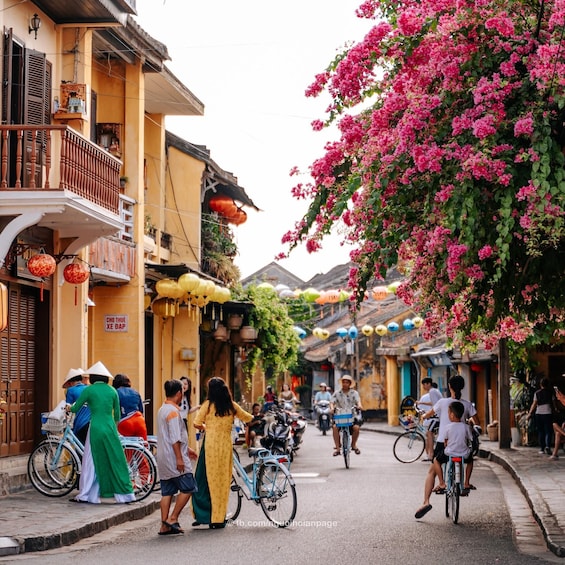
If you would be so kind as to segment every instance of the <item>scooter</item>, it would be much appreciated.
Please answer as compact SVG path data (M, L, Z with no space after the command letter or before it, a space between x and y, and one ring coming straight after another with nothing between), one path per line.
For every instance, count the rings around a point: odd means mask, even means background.
M327 432L331 427L330 406L330 402L326 400L321 400L316 404L317 421L318 427L324 436L328 433Z
M287 412L281 409L277 405L273 405L269 411L265 415L265 434L260 440L260 444L274 454L291 455L292 451L292 441L290 417Z

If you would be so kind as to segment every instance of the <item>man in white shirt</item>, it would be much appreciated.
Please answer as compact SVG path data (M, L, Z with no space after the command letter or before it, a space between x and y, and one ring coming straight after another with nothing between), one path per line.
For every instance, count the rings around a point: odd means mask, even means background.
M427 412L442 398L442 396L438 389L434 387L433 380L429 377L425 377L421 382L424 393L421 398L417 402L417 406ZM438 418L433 417L424 420L423 424L426 430L426 445L425 445L427 457L424 461L432 461L433 457L434 445L433 434L439 423Z

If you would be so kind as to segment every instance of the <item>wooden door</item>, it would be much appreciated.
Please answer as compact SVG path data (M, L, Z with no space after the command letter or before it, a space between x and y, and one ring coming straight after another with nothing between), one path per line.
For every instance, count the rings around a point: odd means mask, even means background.
M49 372L49 361L48 357L40 364L39 357L43 352L43 347L39 343L39 336L48 334L47 327L38 332L38 324L45 325L43 321L45 308L39 306L38 289L31 287L10 284L9 291L8 327L0 333L0 393L7 401L7 412L0 427L0 456L18 455L30 452L38 436L40 418L36 398L39 391L42 397L47 396ZM43 407L45 402L38 402Z

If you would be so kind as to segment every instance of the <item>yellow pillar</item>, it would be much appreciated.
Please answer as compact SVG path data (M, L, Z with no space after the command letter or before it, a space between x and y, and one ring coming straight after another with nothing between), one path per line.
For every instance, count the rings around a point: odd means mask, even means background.
M387 404L388 424L394 426L399 425L398 415L399 417L400 395L400 382L398 374L398 367L396 357L386 356L386 372L387 394Z

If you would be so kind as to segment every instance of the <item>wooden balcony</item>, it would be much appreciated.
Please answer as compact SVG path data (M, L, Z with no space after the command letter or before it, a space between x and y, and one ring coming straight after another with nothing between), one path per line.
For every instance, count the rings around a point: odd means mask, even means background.
M0 191L45 191L62 190L69 191L107 210L114 215L119 215L119 180L121 161L84 137L77 131L65 125L30 126L26 125L0 125L0 156L1 160L0 181Z

